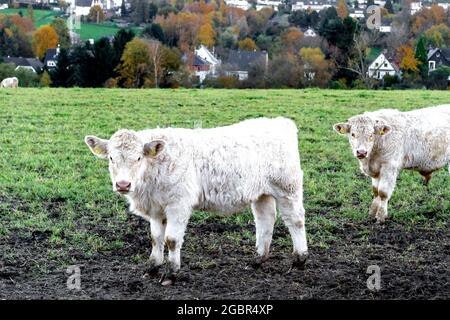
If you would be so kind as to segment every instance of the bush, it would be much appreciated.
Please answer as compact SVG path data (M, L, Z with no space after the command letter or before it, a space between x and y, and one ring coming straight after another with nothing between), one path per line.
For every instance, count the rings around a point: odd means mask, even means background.
M338 79L340 80L335 80L330 82L330 89L337 89L342 90L347 89L346 80L344 79Z
M396 75L393 76L389 75L385 75L383 79L383 87L386 88L391 88L400 83L400 78Z
M447 90L449 86L449 81L448 81L450 74L450 67L445 67L445 66L439 68L432 72L430 74L427 81L427 89Z

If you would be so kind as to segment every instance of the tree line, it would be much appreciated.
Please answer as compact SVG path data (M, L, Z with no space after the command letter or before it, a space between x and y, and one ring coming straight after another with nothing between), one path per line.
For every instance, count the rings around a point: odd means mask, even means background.
M53 86L100 86L133 88L140 87L190 87L198 85L198 81L189 70L195 48L201 45L207 46L225 60L231 50L267 51L269 56L268 67L257 65L251 67L248 80L242 81L219 71L218 77L209 79L202 85L215 87L276 88L330 87L335 88L376 88L383 87L406 88L446 88L445 76L450 74L447 67L428 73L427 48L432 47L447 47L450 43L450 12L435 4L411 16L408 0L388 0L381 10L382 24L391 26L391 32L385 33L367 29L365 18L359 21L349 16L350 1L339 0L337 7L331 7L318 12L311 10L293 11L288 0L276 10L269 8L244 10L227 6L223 0L200 1L186 0L169 1L161 0L132 0L130 11L122 6L122 17L141 28L137 34L123 29L111 40L105 38L95 42L72 46L63 20L58 18L50 25L35 30L30 17L10 16L0 16L0 55L18 55L25 56L33 54L42 58L47 48L60 44L61 50L58 61L65 69L59 67L50 74ZM370 78L367 73L368 65L378 52L383 52L402 71L402 77L386 77L381 81ZM306 37L303 31L309 27L317 33L316 37ZM91 74L92 70L102 70L101 75ZM119 39L126 34L127 43Z

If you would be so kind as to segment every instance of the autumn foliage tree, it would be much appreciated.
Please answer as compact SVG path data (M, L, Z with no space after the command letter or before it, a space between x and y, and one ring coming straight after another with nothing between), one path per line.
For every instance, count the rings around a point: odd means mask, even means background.
M404 71L408 73L415 73L419 71L419 67L420 61L415 58L415 54L414 50L411 46L407 45L401 45L398 49L398 51L397 51L400 63L400 68Z
M128 88L153 87L159 87L161 82L168 80L163 78L171 72L167 71L175 71L180 67L179 56L175 51L165 46L160 42L156 40L146 40L135 37L132 41L128 42L123 53L120 63L116 70L119 75L118 82Z
M254 41L250 38L246 38L238 42L238 46L240 50L249 51L254 51L258 49Z
M52 27L48 25L44 25L35 32L32 37L32 46L34 54L40 59L43 59L48 49L57 47L59 39L57 33Z
M348 8L345 0L339 0L338 3L337 10L338 16L342 19L346 18L349 14Z
M300 57L303 64L305 83L312 86L325 87L331 79L332 75L331 70L331 66L329 61L325 59L325 55L320 48L302 48L299 52Z
M88 21L91 22L99 23L104 21L105 19L105 15L102 8L98 5L95 5L91 7L89 13L87 17Z
M214 46L215 42L214 38L215 36L215 32L213 28L210 23L207 22L202 25L199 30L198 38L197 40L199 44L202 44L210 48Z

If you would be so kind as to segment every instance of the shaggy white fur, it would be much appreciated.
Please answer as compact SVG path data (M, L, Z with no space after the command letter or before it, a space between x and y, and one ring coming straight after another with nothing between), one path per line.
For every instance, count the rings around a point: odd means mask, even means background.
M374 112L368 112L350 118L347 123L339 123L333 126L337 132L348 136L354 155L359 158L360 168L362 172L372 178L372 185L375 198L370 208L370 214L376 217L379 222L383 222L387 216L387 205L395 186L397 177L402 169L410 169L418 171L425 179L427 185L433 172L442 168L450 162L450 105L441 105L434 107L420 109L408 112L402 112L391 109L384 109Z
M19 81L17 77L13 77L9 78L6 78L2 80L0 84L0 88L18 88Z
M109 165L114 191L120 191L126 195L132 212L151 222L152 250L150 261L153 269L163 264L164 242L169 250L169 273L172 274L180 268L180 252L186 227L193 210L217 211L228 214L239 211L250 204L255 218L256 230L257 262L260 263L268 258L276 214L276 205L292 237L296 264L303 264L307 254L307 245L304 219L303 196L303 173L300 166L296 124L288 119L279 117L274 119L263 118L248 120L230 126L207 129L187 129L175 128L153 129L135 132L131 130L119 130L108 141L92 136L86 136L85 141L93 153L102 158L110 158Z

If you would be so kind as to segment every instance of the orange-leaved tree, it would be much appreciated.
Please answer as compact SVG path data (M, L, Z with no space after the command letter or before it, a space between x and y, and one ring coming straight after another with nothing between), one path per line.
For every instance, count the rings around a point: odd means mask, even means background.
M403 71L411 73L414 73L419 71L418 67L419 67L420 62L419 60L415 58L415 54L414 50L411 46L407 45L402 45L398 48L397 52L399 59L400 63L400 67Z
M32 48L34 53L39 59L43 59L48 49L57 47L59 39L57 33L52 27L48 25L44 25L35 32L32 37Z
M253 51L257 50L257 47L254 41L250 38L246 38L238 42L238 45L240 50L249 51Z

